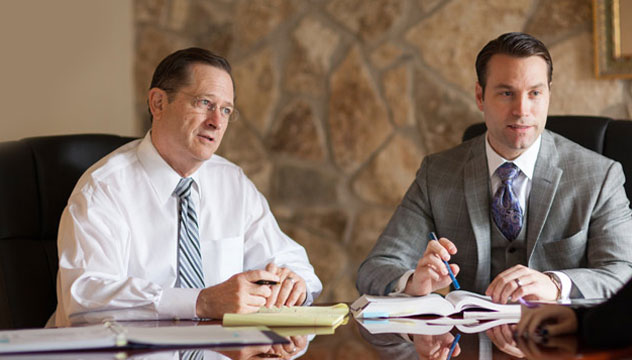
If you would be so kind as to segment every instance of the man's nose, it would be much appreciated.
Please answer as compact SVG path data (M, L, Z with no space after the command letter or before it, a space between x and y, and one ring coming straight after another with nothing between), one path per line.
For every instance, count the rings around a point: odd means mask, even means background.
M512 109L513 115L518 117L522 117L528 114L530 105L529 100L526 95L521 95L523 96L518 96L514 99Z
M222 119L219 108L214 108L206 112L205 126L206 125L216 129L221 129L222 123Z

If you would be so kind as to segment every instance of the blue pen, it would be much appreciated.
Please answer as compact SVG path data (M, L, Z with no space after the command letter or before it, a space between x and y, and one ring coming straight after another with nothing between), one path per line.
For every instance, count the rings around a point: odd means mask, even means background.
M456 290L460 289L460 286L458 282L447 261L446 261L442 259L442 260L446 266L449 275L453 283L453 285ZM431 240L439 241L435 233L434 232L430 232L429 237L430 241Z
M461 336L461 334L457 334L452 343L447 357L447 360L450 360L458 342Z

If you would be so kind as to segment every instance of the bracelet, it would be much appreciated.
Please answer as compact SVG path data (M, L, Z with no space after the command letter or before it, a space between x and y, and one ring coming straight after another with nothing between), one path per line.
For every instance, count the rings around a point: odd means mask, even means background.
M554 284L557 290L557 292L555 300L560 300L561 296L561 283L558 277L553 273L546 272L545 274L547 275Z

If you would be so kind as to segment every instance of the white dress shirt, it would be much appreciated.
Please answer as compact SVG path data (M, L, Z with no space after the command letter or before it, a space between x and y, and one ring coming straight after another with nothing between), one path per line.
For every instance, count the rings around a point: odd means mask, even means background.
M175 288L178 271L177 255L178 237L178 199L173 192L181 177L167 164L154 147L149 133L143 138L124 145L92 166L79 180L62 215L58 239L59 267L57 286L58 304L54 321L57 327L79 322L92 322L110 318L121 320L196 318L195 304L200 289ZM307 305L320 294L322 287L310 264L305 249L283 233L274 218L265 199L239 167L217 155L213 156L194 173L193 197L198 215L204 278L206 287L223 282L234 274L253 269L262 269L271 262L294 271L307 282Z
M513 189L519 199L520 205L523 210L524 217L526 220L528 211L527 202L531 189L533 175L540 148L541 140L541 134L530 147L517 158L511 161L505 159L494 151L489 142L488 136L486 133L486 154L490 179L490 187L491 194L495 194L501 184L500 177L495 173L497 168L506 162L512 162L521 170L518 176L513 182ZM561 299L568 299L572 287L572 283L569 277L562 272L556 271L549 271L557 276L561 283ZM400 293L404 291L409 277L414 273L414 268L403 274L398 281L394 289L393 293Z

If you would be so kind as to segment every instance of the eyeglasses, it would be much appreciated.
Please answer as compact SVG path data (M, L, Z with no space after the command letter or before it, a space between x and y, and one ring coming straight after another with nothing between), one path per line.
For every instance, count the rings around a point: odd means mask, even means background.
M220 118L224 121L233 121L238 118L239 112L234 107L230 106L219 106L217 102L208 97L202 96L198 96L184 92L180 91L180 92L189 97L192 98L192 106L197 112L207 114L209 111L215 113L219 107L220 113Z

